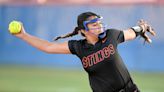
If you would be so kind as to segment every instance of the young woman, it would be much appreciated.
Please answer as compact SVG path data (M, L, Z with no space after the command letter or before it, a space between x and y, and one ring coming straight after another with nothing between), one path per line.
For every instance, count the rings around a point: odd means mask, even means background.
M90 85L93 91L94 92L139 92L138 88L137 87L133 82L126 67L125 66L118 52L117 47L120 43L130 40L134 39L139 35L144 38L147 42L151 43L151 39L144 33L149 32L153 35L155 35L154 31L152 31L152 28L144 21L143 20L139 21L138 26L133 27L123 31L114 29L106 29L101 21L102 17L94 13L90 12L86 12L79 15L77 21L77 26L73 32L68 34L64 36L60 36L55 39L56 40L76 35L80 33L83 35L85 39L77 40L71 40L67 42L61 43L54 43L43 40L33 36L26 33L22 24L22 28L21 33L15 34L14 35L19 38L25 41L31 45L45 52L49 53L58 54L56 53L69 54L73 54L78 56L81 60L83 66L86 72L88 73Z

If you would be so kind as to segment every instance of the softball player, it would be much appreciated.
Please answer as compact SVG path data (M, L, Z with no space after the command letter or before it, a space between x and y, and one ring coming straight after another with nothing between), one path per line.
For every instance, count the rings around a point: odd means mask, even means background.
M150 25L149 25L144 21L143 20L139 21L138 25L134 27L130 28L126 30L108 29L105 29L105 27L101 20L102 20L102 17L92 12L84 12L78 16L77 22L77 26L73 32L68 34L64 36L60 36L55 39L56 40L76 35L80 33L84 36L84 39L78 40L69 40L68 42L60 43L49 42L38 38L26 33L22 24L22 28L21 33L15 34L14 35L19 38L25 41L31 45L45 52L57 54L57 53L68 54L73 54L80 58L84 69L88 73L90 85L93 91L94 92L139 92L139 90L132 80L131 77L118 52L117 47L119 44L129 40L132 40L139 36L143 37L147 42L151 43L151 39L144 33L149 32L153 35L155 35L155 34Z

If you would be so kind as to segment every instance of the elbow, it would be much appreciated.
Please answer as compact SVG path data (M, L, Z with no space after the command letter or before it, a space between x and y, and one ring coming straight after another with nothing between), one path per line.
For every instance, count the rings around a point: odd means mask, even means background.
M53 52L49 47L45 47L43 51L44 52L48 54L53 54Z
M48 54L52 54L53 53L51 49L50 50L49 46L44 47L38 49Z

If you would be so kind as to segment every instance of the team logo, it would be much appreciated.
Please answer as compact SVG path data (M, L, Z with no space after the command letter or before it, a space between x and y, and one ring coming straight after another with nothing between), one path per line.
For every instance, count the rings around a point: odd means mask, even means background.
M82 58L82 63L84 68L87 68L92 66L102 61L106 58L108 58L115 53L115 50L113 45L111 44L110 44L106 47L105 47L101 50L97 51L97 52Z

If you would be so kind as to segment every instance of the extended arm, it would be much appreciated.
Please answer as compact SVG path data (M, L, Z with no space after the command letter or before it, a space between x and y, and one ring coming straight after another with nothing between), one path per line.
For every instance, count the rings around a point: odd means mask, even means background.
M45 40L43 40L34 36L31 35L25 32L23 25L22 24L21 33L15 34L14 35L19 38L23 40L31 45L36 48L47 53L51 53L58 54L56 53L65 54L71 54L71 53L68 46L68 42L61 43L57 43L49 42Z
M146 33L147 32L151 33L151 35L155 36L155 33L150 25L145 22L146 21L140 20L138 24L138 26L133 27L123 31L124 33L124 35L125 41L132 40L136 38L138 36L140 36L146 40L144 41L148 41L146 42L151 43L151 40Z

